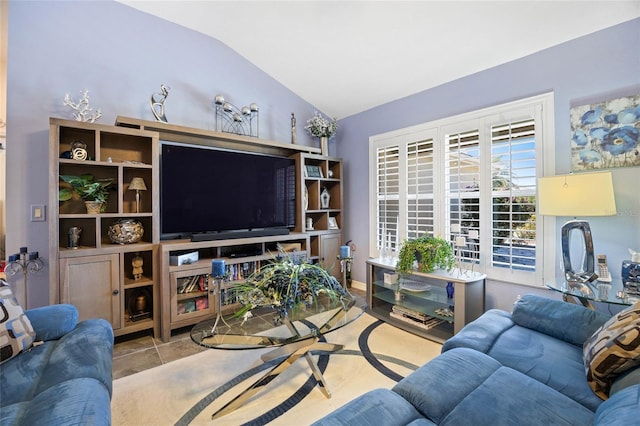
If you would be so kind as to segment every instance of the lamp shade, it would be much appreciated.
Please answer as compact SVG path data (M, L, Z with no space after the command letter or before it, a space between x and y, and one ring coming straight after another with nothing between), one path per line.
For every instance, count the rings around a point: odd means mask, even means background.
M616 209L611 172L597 172L593 173L587 173L560 175L538 178L538 214L553 216L580 216L584 217L591 216L610 216L616 214Z
M148 189L147 188L143 179L144 178L138 177L134 177L130 183L128 189L131 190L140 190L144 191Z

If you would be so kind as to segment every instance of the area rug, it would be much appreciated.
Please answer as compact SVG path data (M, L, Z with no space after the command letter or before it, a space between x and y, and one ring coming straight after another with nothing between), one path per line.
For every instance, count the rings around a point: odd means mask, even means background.
M267 372L275 363L263 363L260 357L271 349L233 350L210 350L123 378L114 381L112 403L112 425L263 425L308 425L363 393L376 388L390 388L398 381L440 353L441 345L406 332L364 314L352 323L325 335L326 341L345 345L344 349L331 354L324 353L313 355L327 382L331 397L327 399L318 387L306 360L300 359L235 411L215 420L210 419L212 414Z

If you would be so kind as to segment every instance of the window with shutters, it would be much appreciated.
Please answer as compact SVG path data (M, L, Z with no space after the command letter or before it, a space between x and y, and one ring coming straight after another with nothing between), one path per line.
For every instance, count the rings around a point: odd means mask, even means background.
M370 255L375 257L398 249L403 240L415 238L425 234L443 237L450 241L459 261L487 274L489 278L532 284L542 282L543 259L541 247L544 234L541 230L543 222L536 215L536 179L553 165L553 149L542 150L546 137L552 145L551 125L545 127L545 122L552 123L553 96L548 94L376 136L370 138L373 166L371 180L377 184L371 190L377 203L372 221L371 237L376 243L370 247Z

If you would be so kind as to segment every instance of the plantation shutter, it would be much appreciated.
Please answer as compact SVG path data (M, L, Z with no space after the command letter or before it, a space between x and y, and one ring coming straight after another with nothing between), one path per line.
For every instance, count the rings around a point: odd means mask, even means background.
M481 158L480 153L480 132L476 129L446 135L446 160L445 165L446 187L446 193L448 204L448 228L452 243L457 254L466 260L476 262L479 257L480 245L480 181Z
M400 176L400 169L399 146L390 146L377 149L377 214L378 218L377 222L376 243L378 249L381 250L385 248L395 249L397 244L396 240L399 212Z
M434 144L432 139L409 143L407 146L406 187L407 199L407 222L406 236L410 239L416 238L427 234L434 235Z
M492 266L497 267L529 271L535 271L536 221L536 179L535 120L530 119L491 126L492 186Z

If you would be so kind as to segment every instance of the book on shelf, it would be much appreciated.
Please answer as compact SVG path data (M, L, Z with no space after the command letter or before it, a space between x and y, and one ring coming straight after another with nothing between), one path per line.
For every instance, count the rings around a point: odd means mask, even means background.
M437 318L431 317L427 320L421 320L417 319L398 313L391 311L389 316L398 320L402 321L427 330L435 327L439 325L445 321Z
M424 313L407 308L403 306L397 305L392 306L392 311L398 314L409 317L414 318L418 320L423 321L430 319L432 317Z

